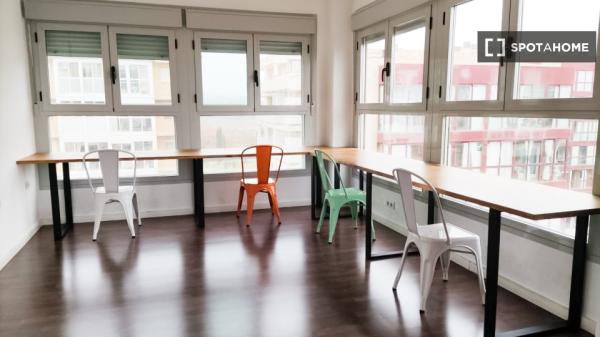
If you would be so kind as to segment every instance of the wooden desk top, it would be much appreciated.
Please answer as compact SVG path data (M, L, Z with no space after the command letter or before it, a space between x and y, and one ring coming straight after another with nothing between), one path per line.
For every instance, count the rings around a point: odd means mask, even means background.
M187 160L205 158L205 159L214 158L230 158L239 157L243 148L228 148L228 149L178 150L154 152L146 152L136 153L138 160L163 160L174 159ZM22 165L31 164L42 164L71 162L82 162L82 158L83 154L79 153L64 153L52 152L50 153L35 153L19 160L15 163ZM284 149L284 155L306 155L312 153L313 147L301 147L303 148ZM254 154L248 153L249 157ZM130 158L122 158L126 160ZM89 159L93 161L95 159Z
M389 155L352 148L336 148L318 147L330 155L338 162L380 176L393 179L392 170L398 167L410 170L422 176L433 184L439 192L448 196L530 219L537 220L592 214L600 214L600 197L585 193L578 192L522 181L487 175L477 172L456 168L431 164L420 161L397 158ZM242 149L185 150L145 153L140 153L138 160L153 160L178 159L185 160L205 158L228 158L239 157ZM82 153L37 153L17 161L17 164L41 164L71 162L82 162ZM284 155L313 155L313 146L293 149L284 149ZM418 181L414 186L423 187Z
M394 179L392 172L396 168L404 168L412 171L428 180L439 192L448 196L530 219L537 220L567 217L590 214L600 214L600 197L586 193L571 191L554 187L522 181L487 175L481 173L458 168L430 164L420 161L396 158L392 156L353 148L320 148L325 152L329 154L340 164L352 166L372 174ZM422 184L415 182L415 186L423 188Z

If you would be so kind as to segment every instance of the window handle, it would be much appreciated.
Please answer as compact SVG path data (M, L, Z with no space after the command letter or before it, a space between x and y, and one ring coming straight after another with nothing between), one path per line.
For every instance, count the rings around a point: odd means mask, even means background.
M111 78L113 86L115 83L116 85L116 68L115 66L111 66Z
M384 76L387 77L391 76L390 75L390 70L391 66L390 62L387 62L385 66L382 70L381 75L381 82L384 82Z
M259 80L258 71L256 70L254 70L253 74L254 78L254 82L256 87L259 87Z

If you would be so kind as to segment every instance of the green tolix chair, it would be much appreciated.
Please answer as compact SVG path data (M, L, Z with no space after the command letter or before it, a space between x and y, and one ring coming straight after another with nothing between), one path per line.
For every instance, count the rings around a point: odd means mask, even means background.
M315 149L315 155L317 160L321 181L325 195L319 221L316 231L319 234L323 222L327 206L329 207L329 230L328 243L332 243L340 211L342 207L346 206L350 207L352 217L355 222L355 228L358 228L358 212L360 203L366 205L366 192L354 187L345 188L341 178L336 161L329 155L321 150ZM341 184L341 189L335 189L332 184L324 164L323 156L334 164L334 174L338 176ZM371 227L373 240L375 240L375 230L371 219Z

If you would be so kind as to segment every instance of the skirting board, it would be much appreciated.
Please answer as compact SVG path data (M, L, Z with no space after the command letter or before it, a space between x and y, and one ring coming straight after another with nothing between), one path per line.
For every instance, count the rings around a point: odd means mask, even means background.
M17 254L35 234L36 234L40 227L39 223L33 226L32 229L25 233L18 242L0 256L0 271L11 261L13 257L17 255Z
M153 210L141 210L141 214L142 218L165 217L171 216L190 215L195 211L191 208L181 208L183 209ZM227 204L223 205L206 206L204 211L208 214L213 213L234 212L237 208L237 204ZM310 200L296 200L294 201L288 201L280 202L280 208L291 207L297 207L310 205ZM113 212L103 214L103 221L124 220L124 214L121 212ZM74 215L74 223L79 223L94 222L94 214L85 214L83 215ZM254 210L263 209L267 209L271 206L267 202L256 202L254 206ZM44 225L52 225L52 218L43 218L39 221ZM245 204L243 208L245 211Z
M566 319L568 315L568 307L560 303L556 302L517 282L509 278L499 275L498 282L499 286L524 299L549 312L561 318ZM460 266L474 273L476 272L476 267L474 259L463 254L451 254L451 260ZM374 213L373 216L374 220L387 227L405 236L407 235L407 229L399 226L392 220ZM582 329L597 336L600 336L600 322L585 316L582 319ZM451 273L450 280L451 282Z

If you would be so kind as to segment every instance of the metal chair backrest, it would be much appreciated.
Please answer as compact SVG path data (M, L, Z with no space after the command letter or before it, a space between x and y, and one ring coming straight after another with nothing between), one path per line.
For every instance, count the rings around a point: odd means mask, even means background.
M96 191L95 190L92 179L90 175L87 163L89 161L88 157L93 154L98 154L98 160L100 165L103 185L106 193L119 193L119 164L120 154L123 153L131 157L133 161L133 186L135 190L137 165L137 157L131 152L122 150L108 149L102 150L90 151L83 156L83 163L92 193Z
M258 184L267 184L270 176L272 156L274 153L280 157L275 178L275 182L277 182L279 177L282 162L284 153L283 149L281 147L272 145L256 145L245 148L241 154L242 175L242 179L245 183L246 178L244 160L247 151L255 150L257 180Z
M334 158L330 155L318 149L313 150L317 159L317 163L321 179L322 186L325 193L334 188L334 186L332 183L327 170L324 164L324 157L329 161L333 163L334 171L334 176L338 176L340 184L343 191L347 198L347 192L340 174L338 165Z
M411 171L401 168L397 168L392 172L397 182L400 187L405 218L409 232L419 236L417 225L416 216L414 195L413 186L413 177L415 177L426 185L428 190L429 190L433 193L436 207L439 211L440 217L446 237L446 241L449 242L449 235L444 217L441 203L438 192L429 181Z

